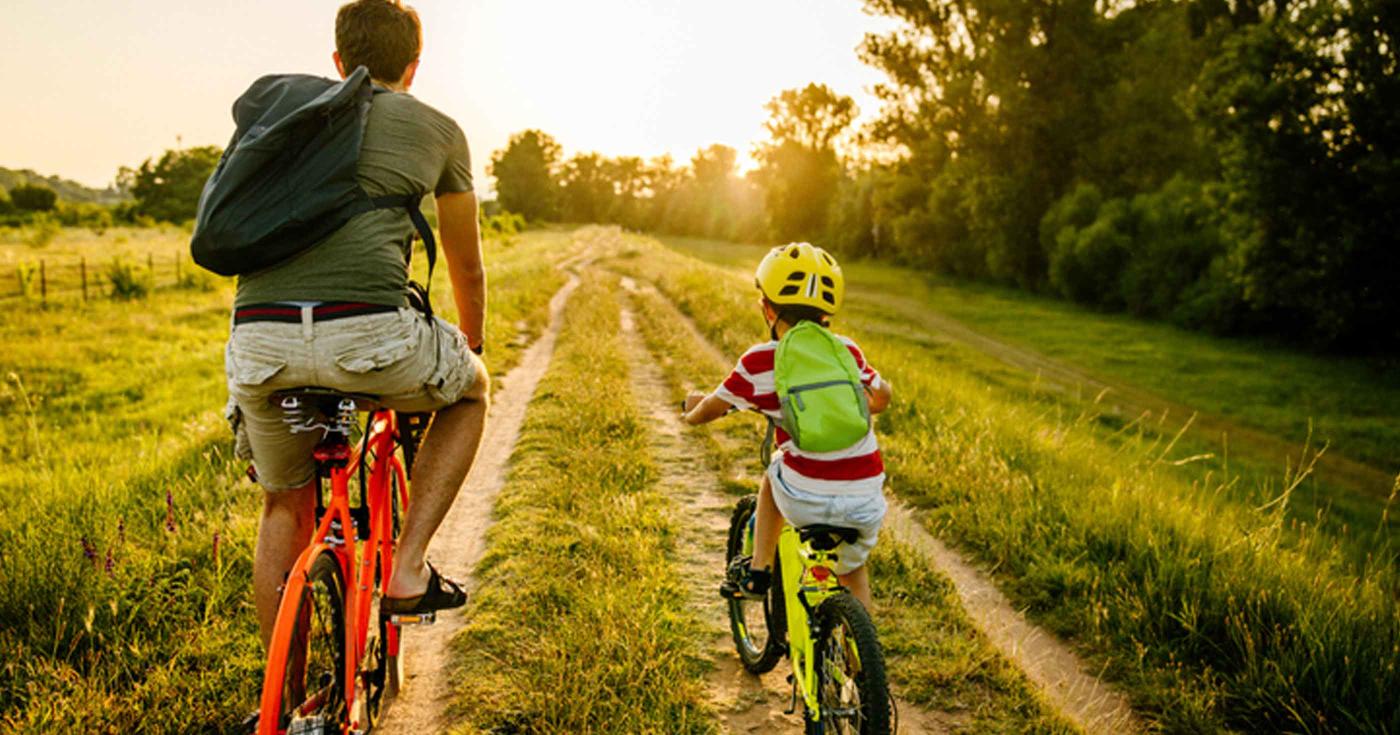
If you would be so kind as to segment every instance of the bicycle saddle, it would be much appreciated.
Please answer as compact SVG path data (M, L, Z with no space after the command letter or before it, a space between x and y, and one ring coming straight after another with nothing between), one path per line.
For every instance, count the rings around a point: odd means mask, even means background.
M287 399L295 399L295 405L312 407L327 416L334 416L340 411L340 401L348 399L354 402L356 411L371 411L379 408L379 397L367 394L353 393L318 387L308 386L278 391L271 394L269 401L272 405L283 408L287 407Z
M855 529L824 524L815 524L797 529L800 540L818 551L829 551L834 549L842 543L853 543L859 538L860 532Z

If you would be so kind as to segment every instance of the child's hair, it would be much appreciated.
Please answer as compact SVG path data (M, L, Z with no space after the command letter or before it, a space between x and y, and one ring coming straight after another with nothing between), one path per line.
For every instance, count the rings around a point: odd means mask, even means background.
M830 314L813 306L805 305L791 305L777 304L764 297L765 303L772 308L777 315L777 319L791 326L795 326L803 321L810 321L826 327L829 322Z

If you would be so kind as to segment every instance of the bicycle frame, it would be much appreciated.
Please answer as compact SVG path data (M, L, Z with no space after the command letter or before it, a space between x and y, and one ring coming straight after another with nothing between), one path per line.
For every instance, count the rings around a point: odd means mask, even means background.
M393 568L392 481L396 479L403 505L407 503L407 486L402 465L394 455L398 430L396 414L390 409L377 409L370 415L365 439L355 447L347 442L315 449L318 466L329 468L330 499L323 507L318 496L319 519L311 542L298 558L286 581L273 634L274 642L291 635L310 566L322 552L329 551L337 558L345 585L346 637L345 680L346 712L354 712L358 673L369 638L369 626L378 622L372 618L373 591L377 573L381 594L386 590ZM283 683L277 673L285 670L287 651L275 645L265 672L261 703L269 709ZM360 531L350 504L350 479L364 467L368 470L361 500L368 529L364 545L357 548ZM258 735L278 735L280 712L260 711ZM383 648L386 656L399 655L399 626L388 624Z
M809 717L815 721L819 721L821 711L814 665L815 658L814 643L818 633L815 629L815 612L824 600L836 594L847 593L833 570L836 559L835 551L820 551L801 541L797 532L791 525L785 524L779 538L778 548L786 613L789 651L795 688L801 695Z

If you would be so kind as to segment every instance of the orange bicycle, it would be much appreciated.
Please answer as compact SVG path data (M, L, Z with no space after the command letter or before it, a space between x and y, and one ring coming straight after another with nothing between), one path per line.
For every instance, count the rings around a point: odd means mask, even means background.
M400 626L433 622L433 616L380 616L379 603L393 570L395 545L402 511L408 501L409 489L404 466L410 467L427 415L397 413L379 406L375 397L316 388L304 388L274 393L272 401L283 409L284 421L292 432L321 432L323 437L314 450L320 484L317 496L316 531L286 580L269 650L257 722L257 735L347 734L368 732L378 722L386 695L398 689L402 673L399 651ZM358 439L358 412L370 412Z

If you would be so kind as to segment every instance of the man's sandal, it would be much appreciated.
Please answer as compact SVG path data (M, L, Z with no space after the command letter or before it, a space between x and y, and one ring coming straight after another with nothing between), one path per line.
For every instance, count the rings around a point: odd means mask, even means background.
M430 575L426 591L420 595L405 598L383 597L380 603L381 616L390 617L395 623L404 624L433 623L437 611L461 607L467 602L467 595L456 581L440 575L432 565L428 564Z

